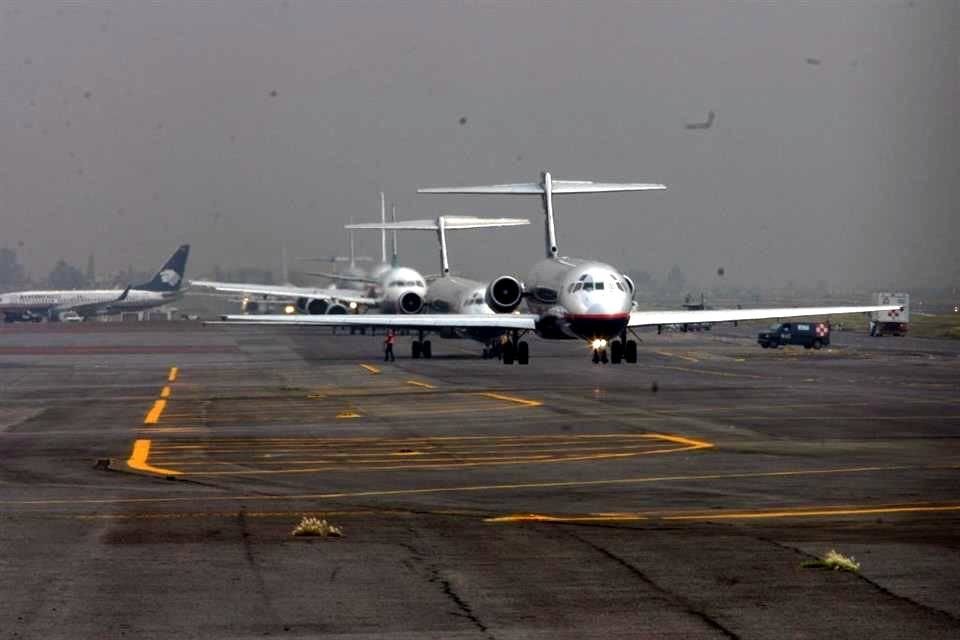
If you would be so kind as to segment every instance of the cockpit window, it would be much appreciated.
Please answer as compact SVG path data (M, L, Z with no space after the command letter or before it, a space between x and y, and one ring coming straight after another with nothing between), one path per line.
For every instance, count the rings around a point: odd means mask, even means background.
M603 290L605 286L603 282L596 282L594 286L595 290Z
M581 282L577 282L574 287L574 291L578 291L582 289L583 285L583 283Z
M592 291L594 288L594 283L592 282L584 282L583 285L583 290L588 291Z

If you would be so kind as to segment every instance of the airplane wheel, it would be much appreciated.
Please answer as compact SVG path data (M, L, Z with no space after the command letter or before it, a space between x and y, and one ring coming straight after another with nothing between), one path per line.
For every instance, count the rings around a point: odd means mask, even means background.
M422 354L424 358L428 359L432 358L432 345L430 340L425 340L422 344Z
M421 355L421 345L420 341L414 340L412 343L412 355L411 353L413 359L419 359Z
M623 344L618 340L616 340L611 343L610 357L611 363L616 364L620 364L622 360L623 356Z
M598 349L593 351L592 362L597 365L600 361L600 357Z
M608 354L606 349L603 349L600 354L600 360L603 364L607 364L608 362Z
M627 340L625 347L625 352L624 356L625 360L629 363L636 363L638 359L637 350L637 345L636 341L632 340Z
M514 349L512 343L505 343L502 349L502 360L503 364L508 365L512 365L514 362Z
M529 347L527 341L520 341L518 345L517 359L518 364L523 365L527 365L529 362Z

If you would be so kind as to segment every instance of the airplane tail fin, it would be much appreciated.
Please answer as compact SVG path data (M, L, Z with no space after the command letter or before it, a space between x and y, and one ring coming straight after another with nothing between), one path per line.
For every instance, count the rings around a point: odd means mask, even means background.
M417 193L450 194L492 194L515 195L537 195L542 198L545 216L546 256L554 258L558 256L558 252L552 196L556 194L579 194L655 190L667 189L665 185L656 183L611 183L584 181L553 180L549 172L543 172L541 183L518 183L478 186L443 188L420 188Z
M446 275L449 271L449 265L447 253L446 230L474 229L506 227L526 225L530 223L528 219L510 218L487 218L468 216L448 216L441 216L436 219L428 219L374 223L365 223L350 225L346 228L357 229L370 229L393 230L395 235L397 230L410 230L433 231L437 233L441 251L442 274Z
M150 281L133 287L133 289L151 291L170 292L179 290L182 282L191 245L186 244L179 247L154 276Z

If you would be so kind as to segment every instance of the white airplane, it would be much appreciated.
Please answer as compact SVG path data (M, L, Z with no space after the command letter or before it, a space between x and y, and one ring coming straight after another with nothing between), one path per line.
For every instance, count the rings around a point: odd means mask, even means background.
M436 232L439 244L442 270L439 275L427 278L427 291L423 308L427 313L492 315L498 312L487 299L487 284L450 274L446 235L447 230L479 229L520 226L529 224L529 220L514 218L488 218L446 215L435 219L415 220L387 223L348 224L347 229L373 229L398 230L419 230ZM482 353L484 358L490 357L499 346L498 342L504 331L500 329L479 327L469 328L447 328L435 331L443 338L468 338L481 342L484 346ZM428 358L432 356L431 340L424 340L424 330L420 328L418 338L411 343L412 355L414 359L421 357Z
M148 282L123 289L48 290L23 291L0 294L0 310L6 322L27 321L39 321L45 318L55 320L67 312L73 312L84 318L99 315L115 314L127 311L139 311L168 304L182 296L181 285L189 253L189 245L181 245Z
M289 284L279 285L265 285L250 283L236 283L206 280L192 280L191 285L225 293L239 293L247 297L244 307L250 309L250 296L260 296L262 302L267 299L287 301L285 315L292 316L297 313L314 316L330 315L339 316L359 312L368 307L376 307L382 314L416 314L422 310L426 287L424 277L414 269L399 266L395 255L390 264L374 266L370 275L360 275L317 273L307 273L332 278L338 281L359 283L367 286L368 293L355 289L332 287L302 287ZM386 230L381 232L381 247L382 259L386 261ZM384 200L381 193L381 224L386 224ZM275 317L265 313L254 318Z
M530 346L520 338L531 330L544 339L579 339L587 342L592 349L594 363L608 362L608 347L612 363L637 362L637 343L627 336L632 328L673 324L712 323L891 310L897 305L703 310L649 311L634 310L633 281L612 266L598 261L563 257L559 255L553 204L553 195L655 190L666 189L662 184L636 183L606 183L583 181L553 180L549 172L543 172L541 182L465 187L420 189L419 193L536 195L542 199L545 216L546 258L534 265L525 282L512 275L502 275L490 283L486 295L501 313L494 315L462 314L422 314L404 317L373 315L334 319L262 316L255 319L258 324L330 325L334 324L408 328L429 330L443 328L467 329L482 328L510 331L510 340L503 350L503 364L528 364ZM248 317L224 315L225 323L249 323ZM513 313L525 301L530 313Z

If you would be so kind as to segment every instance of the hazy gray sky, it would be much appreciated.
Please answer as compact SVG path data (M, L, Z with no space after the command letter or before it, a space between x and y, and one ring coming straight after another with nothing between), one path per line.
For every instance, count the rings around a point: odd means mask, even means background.
M397 204L399 217L431 217L443 212L531 217L534 226L505 232L462 232L451 240L455 268L475 276L525 270L543 251L538 202L524 198L417 196L415 187L530 180L547 168L558 178L652 180L668 183L668 192L564 198L557 202L561 250L663 275L677 262L692 280L710 282L721 265L730 280L764 286L822 278L841 286L942 284L959 278L960 123L960 9L956 2L824 2L820 3L624 2L475 3L282 1L54 2L31 0L0 4L0 245L22 247L31 273L45 274L59 256L81 265L92 250L101 269L156 266L181 241L194 244L190 273L200 275L215 265L278 267L281 243L294 255L344 253L343 222L377 217L379 189ZM438 270L433 237L403 236L402 260L429 273ZM718 114L713 130L686 131L683 123L704 119L711 108ZM368 254L378 247L375 235L360 239Z

